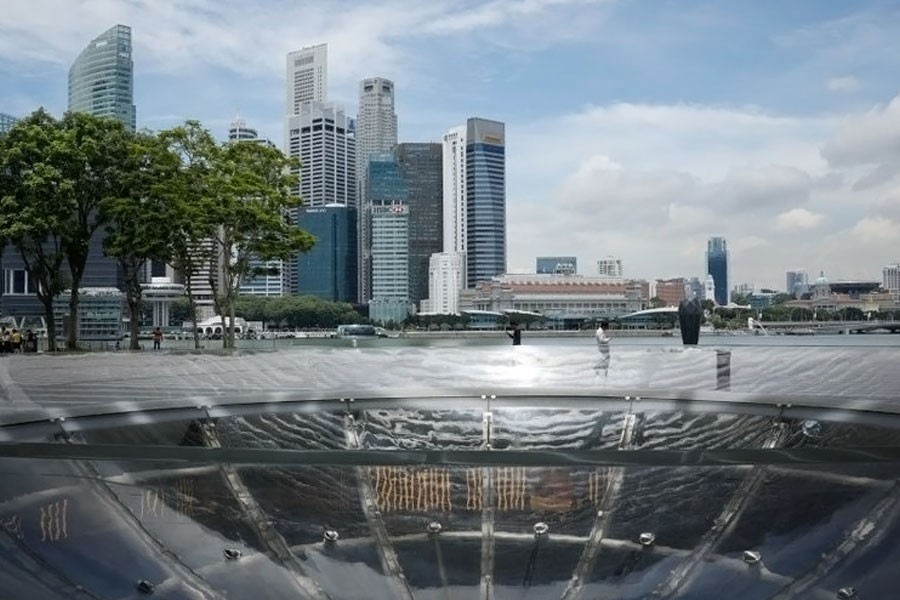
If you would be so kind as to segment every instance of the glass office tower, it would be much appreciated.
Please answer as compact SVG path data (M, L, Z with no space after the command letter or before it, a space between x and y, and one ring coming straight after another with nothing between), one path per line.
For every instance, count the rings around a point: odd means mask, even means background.
M68 83L68 110L119 119L133 132L136 127L136 110L133 101L133 70L131 28L124 25L116 25L92 40L70 67Z
M727 305L729 301L728 272L728 256L726 240L721 237L713 237L708 240L708 247L706 256L707 260L707 274L713 276L714 286L714 294L715 302L720 305Z

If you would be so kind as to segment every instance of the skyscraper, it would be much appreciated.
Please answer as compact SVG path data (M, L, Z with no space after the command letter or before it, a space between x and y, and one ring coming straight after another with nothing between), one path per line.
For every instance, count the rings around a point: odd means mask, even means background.
M896 292L900 291L900 262L888 265L883 268L883 289L890 292Z
M136 110L133 101L133 69L131 31L130 27L123 25L116 25L92 40L76 59L69 70L68 83L68 110L82 112L99 116L115 118L123 122L127 128L134 131L136 127Z
M327 44L321 44L315 46L305 47L287 54L286 65L287 94L286 99L286 115L300 115L300 105L304 102L327 102Z
M713 277L714 285L714 298L716 303L720 305L727 305L729 301L728 272L728 256L726 240L721 237L713 237L708 240L708 246L706 255L707 265L707 274Z
M598 275L602 277L617 278L623 278L623 272L621 259L611 256L606 257L598 260L597 263Z
M380 204L372 206L371 223L372 255L372 299L370 303L369 317L375 322L401 321L409 315L411 307L409 297L409 210L407 205L398 202L393 204Z
M394 108L394 85L392 81L378 77L361 80L359 87L359 111L355 129L356 149L355 170L358 184L359 226L359 284L360 302L365 302L372 297L370 286L371 264L371 233L369 227L371 220L370 202L366 197L367 190L368 162L371 156L390 152L397 144L397 118Z
M787 294L790 294L796 298L800 298L801 295L809 292L809 285L807 271L800 269L786 272L786 286L785 290Z
M506 218L505 183L505 125L501 122L478 118L469 118L466 125L451 129L444 136L443 177L444 181L443 222L444 252L457 252L463 257L464 271L462 279L465 287L474 287L477 282L487 280L506 271L506 245L505 224Z
M310 294L326 300L354 303L357 297L356 282L357 267L356 262L356 231L357 221L355 208L342 205L333 205L320 207L304 207L299 210L298 225L318 239L315 245L308 253L298 255L296 272L298 277L297 287L291 291L301 294Z
M18 119L9 114L0 112L0 133L4 133L8 131L14 126Z

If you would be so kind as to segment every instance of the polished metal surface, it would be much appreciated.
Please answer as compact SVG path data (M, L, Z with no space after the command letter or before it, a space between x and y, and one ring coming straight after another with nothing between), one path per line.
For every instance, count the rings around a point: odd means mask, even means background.
M896 347L731 347L727 387L718 368L722 348L619 347L606 373L595 369L597 351L571 344L528 347L324 347L274 353L47 356L3 360L0 380L0 596L39 600L65 598L455 598L878 598L898 585L896 536L900 533L900 379Z

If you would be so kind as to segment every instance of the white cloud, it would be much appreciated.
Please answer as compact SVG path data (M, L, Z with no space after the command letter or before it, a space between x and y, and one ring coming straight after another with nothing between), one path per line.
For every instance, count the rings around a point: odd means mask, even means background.
M819 227L824 221L824 215L814 213L804 208L797 208L782 213L777 216L775 222L775 230L782 232L788 232L800 230L813 229Z
M860 88L860 82L855 77L849 76L844 76L842 77L837 77L826 80L826 90L834 92L844 92L846 93L858 91Z
M896 245L900 242L900 224L892 220L882 217L865 217L855 224L851 232L857 237L859 242L865 244L878 244L886 242Z

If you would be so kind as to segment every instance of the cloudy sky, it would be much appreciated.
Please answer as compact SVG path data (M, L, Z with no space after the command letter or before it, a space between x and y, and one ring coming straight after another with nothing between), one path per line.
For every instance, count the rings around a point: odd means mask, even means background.
M380 75L395 80L401 141L439 141L443 131L474 115L503 121L507 128L507 184L509 271L532 271L536 255L576 255L581 274L594 274L596 260L609 254L622 258L626 275L651 279L705 274L706 238L718 234L728 238L733 282L783 288L785 270L804 267L814 277L822 269L831 279L881 279L881 268L900 259L900 3L893 0L465 0L256 0L3 0L0 16L0 111L22 115L42 105L58 114L65 110L68 66L89 40L117 22L133 27L136 94L139 127L159 129L196 117L221 137L237 112L272 140L282 140L285 53L318 42L329 44L329 97L355 112L358 80Z

